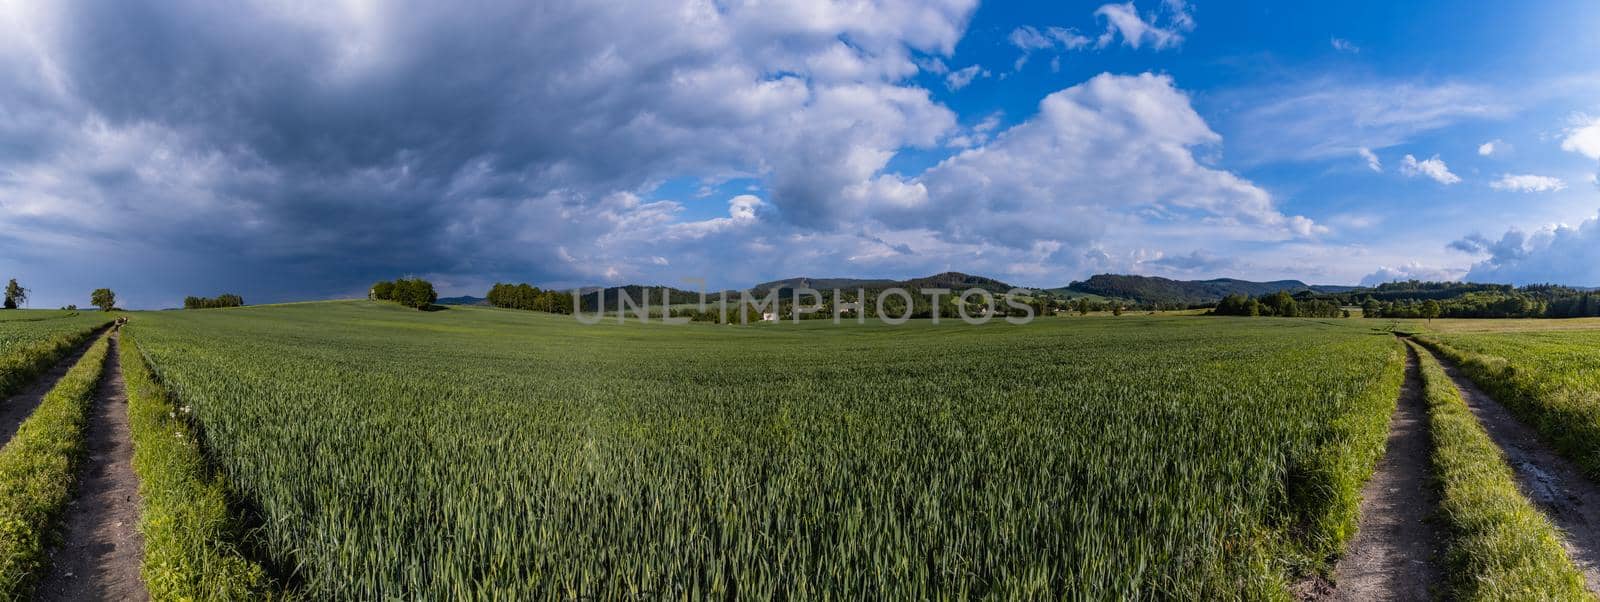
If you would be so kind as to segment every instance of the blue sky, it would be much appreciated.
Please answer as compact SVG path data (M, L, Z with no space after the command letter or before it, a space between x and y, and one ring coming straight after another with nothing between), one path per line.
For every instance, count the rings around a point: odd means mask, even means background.
M549 286L706 281L716 288L792 276L906 277L957 269L1031 286L1058 286L1102 271L1186 278L1232 277L1351 284L1410 278L1600 285L1600 3L1348 2L1317 5L1189 1L1010 3L872 1L483 3L467 11L428 3L248 2L225 9L206 2L13 2L0 7L0 274L32 288L35 307L86 303L88 290L109 285L132 307L175 306L184 296L236 292L255 302L358 296L372 280L421 274L450 294L479 294L496 280Z

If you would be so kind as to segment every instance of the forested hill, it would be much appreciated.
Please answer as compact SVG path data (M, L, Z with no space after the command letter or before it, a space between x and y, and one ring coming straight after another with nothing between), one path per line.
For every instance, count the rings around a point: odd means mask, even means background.
M1266 282L1257 282L1227 278L1193 281L1174 280L1160 277L1130 275L1100 274L1083 281L1075 281L1066 287L1048 290L1049 292L1066 295L1083 294L1127 300L1142 304L1174 304L1197 305L1215 303L1225 296L1235 294L1256 297L1283 291L1294 293L1309 291L1319 293L1339 293L1357 289L1350 286L1310 285L1298 280L1285 280Z
M957 291L980 287L995 293L1003 293L1012 289L1011 285L991 278L957 272L945 272L929 276L904 280L880 279L821 278L798 277L758 284L751 289L759 295L777 287L781 294L787 295L793 288L809 288L821 291L839 290L850 291L857 289L876 291L892 287L898 287L914 292L924 288L946 288Z

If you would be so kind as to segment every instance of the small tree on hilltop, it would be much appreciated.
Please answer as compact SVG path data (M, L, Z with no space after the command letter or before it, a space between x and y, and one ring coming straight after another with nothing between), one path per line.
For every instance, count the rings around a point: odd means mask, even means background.
M437 295L431 282L418 278L403 278L394 282L394 286L392 296L394 300L405 306L419 309L425 309L437 301Z
M115 293L111 290L107 288L99 288L92 292L91 297L91 303L99 308L103 311L111 311L115 306Z

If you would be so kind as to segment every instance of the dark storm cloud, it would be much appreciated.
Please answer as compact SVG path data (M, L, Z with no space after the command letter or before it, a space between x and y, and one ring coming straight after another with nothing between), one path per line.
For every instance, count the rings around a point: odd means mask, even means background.
M471 6L174 2L67 2L20 7L25 34L14 48L0 46L1 100L11 111L0 122L0 157L24 166L0 179L27 203L6 218L12 247L122 240L132 229L177 256L206 254L217 264L249 269L251 281L304 279L295 291L335 295L358 281L405 272L471 272L481 279L580 280L605 276L606 268L586 265L584 248L616 229L673 212L645 211L630 195L673 177L724 178L767 174L786 184L773 193L799 224L831 224L827 207L812 208L866 166L846 166L852 144L885 156L909 141L930 144L939 131L910 133L900 109L940 112L922 92L897 100L913 52L950 52L973 5L961 0L943 5L883 5L847 10L798 3L769 5L760 11L698 3L475 3ZM888 125L852 122L842 137L814 101L853 87L863 90L839 111L886 108ZM637 259L588 248L599 261ZM838 176L806 184L811 169Z

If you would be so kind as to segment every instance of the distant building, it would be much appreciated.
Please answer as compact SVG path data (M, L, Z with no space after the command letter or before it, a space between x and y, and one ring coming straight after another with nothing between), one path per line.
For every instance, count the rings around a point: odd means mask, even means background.
M762 315L761 320L765 322L775 322L779 319L777 313L773 312L764 312Z

